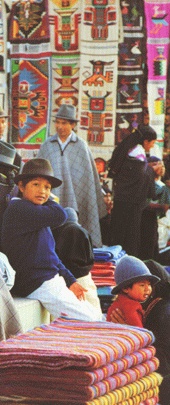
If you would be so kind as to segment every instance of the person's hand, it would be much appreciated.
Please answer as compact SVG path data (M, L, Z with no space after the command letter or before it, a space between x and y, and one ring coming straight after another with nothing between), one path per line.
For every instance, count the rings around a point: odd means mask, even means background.
M126 324L126 321L124 315L120 309L117 308L113 310L110 316L111 320L111 322L115 323Z
M87 290L81 286L78 282L76 282L72 284L69 288L76 296L79 300L83 300L81 299L85 300L85 292L87 292Z

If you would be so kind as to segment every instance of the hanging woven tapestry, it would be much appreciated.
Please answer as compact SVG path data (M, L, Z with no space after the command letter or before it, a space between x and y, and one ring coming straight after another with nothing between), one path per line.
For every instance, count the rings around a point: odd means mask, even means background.
M167 80L169 56L170 19L170 0L166 0L162 2L153 0L145 0L144 2L146 19L147 43L147 55L148 77L147 89L148 91L148 102L150 121L150 125L157 131L157 141L154 146L154 154L161 158L163 153L164 141L165 111L166 113L166 100Z
M48 4L47 0L35 0L33 1L21 1L14 3L12 9L10 17L10 22L9 39L11 43L38 43L43 41L49 41L49 35L48 12Z
M49 63L49 58L39 58L41 59L27 60L11 59L11 94L12 104L11 108L12 112L11 139L12 143L18 143L41 144L46 139L48 131L48 107L50 78Z
M143 68L145 60L145 45L144 34L143 13L144 15L143 6L143 0L128 0L125 2L121 1L121 11L123 23L124 38L123 42L119 44L118 63L118 75L117 98L116 120L115 143L116 145L120 142L134 130L143 119Z

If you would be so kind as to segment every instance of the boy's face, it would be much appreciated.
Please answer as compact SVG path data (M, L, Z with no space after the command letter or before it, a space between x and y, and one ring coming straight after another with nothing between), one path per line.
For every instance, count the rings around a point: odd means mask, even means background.
M130 287L123 289L123 292L127 294L130 298L136 301L143 302L150 296L152 291L152 287L149 280L145 279L135 283Z
M51 186L50 182L46 179L44 178L38 177L29 181L25 186L23 185L22 181L19 181L18 185L19 189L22 193L24 199L28 200L37 205L41 205L45 203L48 199L50 195L51 190Z

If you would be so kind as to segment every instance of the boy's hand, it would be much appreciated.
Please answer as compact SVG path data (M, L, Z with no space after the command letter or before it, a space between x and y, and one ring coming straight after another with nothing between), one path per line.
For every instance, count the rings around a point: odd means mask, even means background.
M83 293L87 292L87 290L81 286L78 282L76 282L72 284L69 288L76 296L79 300L83 300L81 299L85 300L85 294Z

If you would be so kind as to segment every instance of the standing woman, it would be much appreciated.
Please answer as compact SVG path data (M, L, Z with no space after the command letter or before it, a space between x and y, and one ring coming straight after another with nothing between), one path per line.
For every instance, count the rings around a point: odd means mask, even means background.
M155 176L153 168L149 167L146 157L146 153L153 147L157 136L153 128L147 125L140 124L137 129L120 143L114 151L110 163L109 174L108 176L113 178L114 205L111 214L110 237L110 245L116 245L120 244L126 252L130 255L138 257L140 246L140 236L141 218L143 210L147 206L149 198L154 198L154 180Z

